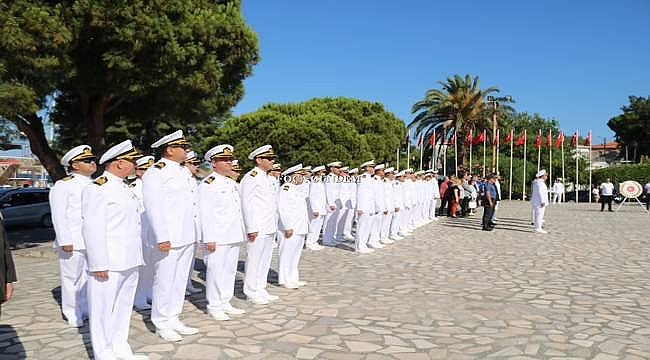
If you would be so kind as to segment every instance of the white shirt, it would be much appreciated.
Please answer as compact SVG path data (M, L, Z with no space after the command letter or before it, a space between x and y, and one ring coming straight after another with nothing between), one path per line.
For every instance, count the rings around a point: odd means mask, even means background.
M645 184L644 187L646 193L649 194L650 194L650 182L649 182Z
M81 198L83 189L91 182L91 178L83 175L73 173L72 175L64 178L56 182L49 193L49 199L51 210L51 215L54 228L56 235L55 245L59 247L63 246L72 245L74 250L81 250L85 249L85 245L82 234L82 207Z
M564 184L560 182L555 182L553 186L553 192L558 193L556 194L561 194L565 192L565 189Z
M374 192L375 208L376 212L380 212L382 213L387 210L384 191L384 186L383 179L376 175L373 177L374 183L374 189L373 187Z
M245 241L246 236L237 183L231 179L213 172L201 182L198 188L200 211L200 220L202 232L201 240L205 243L214 243L221 245L239 243Z
M188 182L190 186L190 190L192 198L193 220L194 227L195 231L194 235L196 240L200 240L202 230L200 220L199 200L198 189L199 183L197 179L187 167L183 166L188 177Z
M328 206L335 206L339 209L343 208L342 207L341 200L341 183L338 176L332 173L331 173L326 176L325 181L326 198Z
M281 186L279 193L278 191L279 230L293 230L295 235L303 235L308 233L309 223L306 204L300 190L300 185L296 185L291 183L286 183Z
M196 239L195 234L195 223L194 219L196 215L194 209L197 201L192 192L191 182L195 181L188 176L188 171L177 162L163 158L146 171L143 177L143 185L144 203L148 220L153 233L152 239L155 243L170 242L172 248L180 247L194 243Z
M342 204L345 208L350 209L354 209L356 205L356 187L355 178L351 176L341 177L341 181L344 181L340 185L340 195Z
M383 190L385 205L386 209L390 212L394 212L396 205L395 207L395 202L393 194L394 194L393 188L392 181L384 177L383 182Z
M314 177L309 183L309 197L308 199L311 212L318 212L320 216L324 216L327 211L327 204L325 186L321 178L319 177ZM309 215L313 216L312 214Z
M369 215L376 213L374 190L374 186L375 182L372 176L367 173L360 176L357 185L357 200L356 209L363 212L364 214Z
M437 177L434 177L432 180L430 185L432 194L432 198L435 200L440 198L439 184L438 183Z
M604 182L606 183L602 183L600 186L601 195L605 196L609 196L613 195L614 185L610 182Z
M86 246L88 270L92 272L99 271L125 271L143 264L140 217L138 200L133 192L122 179L106 171L102 176L84 188L82 195L82 214L83 218L82 231Z
M246 231L247 233L274 234L277 230L277 208L276 185L277 179L269 175L258 167L255 168L246 173L241 182L240 197Z
M401 182L397 180L395 180L391 183L393 195L393 206L400 209L403 208L403 187Z
M532 184L532 190L531 205L535 207L541 207L542 204L547 205L548 203L548 189L546 184L544 180L540 179L535 179Z

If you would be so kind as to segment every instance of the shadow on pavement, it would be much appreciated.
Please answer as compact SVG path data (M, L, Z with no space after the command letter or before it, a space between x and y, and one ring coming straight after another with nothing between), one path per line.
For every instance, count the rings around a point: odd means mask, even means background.
M0 325L0 338L2 338L2 342L0 346L0 358L7 359L26 359L26 355L24 347L13 326L9 325Z

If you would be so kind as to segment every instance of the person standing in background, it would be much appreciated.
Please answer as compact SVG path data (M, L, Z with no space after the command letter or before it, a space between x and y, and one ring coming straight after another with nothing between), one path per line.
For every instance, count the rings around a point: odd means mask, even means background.
M601 207L601 212L604 211L605 205L606 203L608 206L608 211L611 212L613 211L611 206L612 200L614 193L614 185L610 182L610 178L606 178L605 182L601 183L600 187Z
M531 205L533 209L533 221L535 232L545 234L548 232L542 229L544 218L545 209L548 204L548 189L545 182L547 178L546 171L541 169L536 175L536 179L533 181L532 186Z
M565 187L563 183L559 177L555 182L552 189L554 195L553 200L554 203L560 203L564 202Z
M11 299L14 290L13 283L17 281L17 277L13 260L9 246L7 235L2 222L2 216L0 212L0 317L1 315L1 305L7 302Z

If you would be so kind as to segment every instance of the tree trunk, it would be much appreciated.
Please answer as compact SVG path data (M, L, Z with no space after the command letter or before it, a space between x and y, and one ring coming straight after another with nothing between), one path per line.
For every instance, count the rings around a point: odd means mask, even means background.
M61 166L58 158L48 143L46 138L42 121L36 114L31 114L28 118L22 119L18 119L14 122L19 130L25 134L29 140L32 153L36 155L54 181L58 180L66 175L63 166Z
M105 149L105 143L104 139L105 133L105 124L104 117L108 103L110 102L110 97L105 95L95 97L91 97L86 95L81 95L81 113L88 132L88 137L87 142L92 148L94 154L101 156Z

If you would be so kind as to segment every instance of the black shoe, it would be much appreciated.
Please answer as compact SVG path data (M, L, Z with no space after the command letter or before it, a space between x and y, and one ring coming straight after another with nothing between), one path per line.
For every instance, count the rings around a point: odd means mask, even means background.
M485 231L491 231L495 228L487 227L483 227L482 230Z

